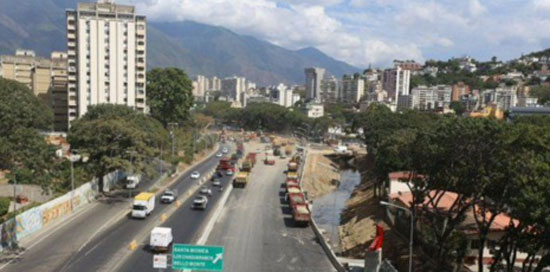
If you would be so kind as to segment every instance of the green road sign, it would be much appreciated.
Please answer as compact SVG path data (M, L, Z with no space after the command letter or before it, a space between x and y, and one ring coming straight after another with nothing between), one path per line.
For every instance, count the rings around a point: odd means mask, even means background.
M177 270L193 270L216 271L223 271L223 260L224 248L217 246L202 246L183 244L174 244L172 252L172 269Z

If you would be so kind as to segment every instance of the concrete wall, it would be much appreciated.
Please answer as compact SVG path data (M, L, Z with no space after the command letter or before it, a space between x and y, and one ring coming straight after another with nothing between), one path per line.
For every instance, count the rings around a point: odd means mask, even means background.
M0 239L0 253L5 248L14 248L15 242L42 229L44 227L59 221L70 215L74 211L79 209L94 201L98 188L96 179L81 186L74 190L41 205L28 210L18 215L15 219L11 219L0 225L1 236ZM104 176L105 186L111 187L120 179L126 175L121 171L117 171Z

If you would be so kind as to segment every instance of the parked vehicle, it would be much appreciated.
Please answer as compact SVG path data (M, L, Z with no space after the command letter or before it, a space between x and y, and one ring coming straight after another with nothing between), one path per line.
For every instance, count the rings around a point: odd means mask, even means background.
M142 176L141 174L133 174L135 175L131 175L127 176L126 181L126 188L129 189L134 189L138 187L140 182L141 182Z
M190 177L194 179L198 179L200 177L200 173L197 171L193 171L195 172L192 172Z
M171 203L176 200L177 196L177 191L175 190L165 190L161 197L161 203Z
M242 188L246 187L246 186L249 181L249 172L243 171L241 171L234 180L233 182L233 186Z
M310 208L308 203L304 203L306 204L296 204L292 206L292 216L296 225L299 226L308 226L311 219L311 213Z
M141 192L143 193L138 194L134 199L131 216L135 218L145 218L154 210L155 204L155 194L151 193Z
M273 156L271 155L266 155L266 157L264 161L264 164L269 165L273 165L275 164L275 160Z
M200 195L194 199L192 208L195 209L202 209L202 210L206 209L208 201L207 197Z
M169 249L173 241L172 229L171 228L163 227L155 227L151 232L149 245L152 250L158 252L167 252Z
M298 169L298 163L292 161L288 163L288 172L296 172Z

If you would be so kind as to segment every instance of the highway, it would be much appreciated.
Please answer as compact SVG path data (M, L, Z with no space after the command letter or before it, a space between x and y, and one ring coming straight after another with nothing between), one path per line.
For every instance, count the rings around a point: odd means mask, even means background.
M316 238L310 227L300 228L294 226L289 207L284 200L284 191L283 186L287 160L278 159L275 166L266 166L260 160L252 170L250 183L243 189L234 189L219 220L216 224L207 242L210 245L221 245L225 247L224 266L224 271L309 271L314 272L335 271L320 245L316 242Z
M220 199L223 192L216 187L212 189L212 196L208 198L208 205L206 210L197 210L191 209L193 198L200 193L197 192L188 200L167 220L159 226L172 228L174 239L174 243L195 243L198 238L199 232L208 221L211 216L216 205ZM150 236L146 235L143 240L139 241L141 246L119 267L115 267L117 271L153 271L153 252L150 251L147 246ZM231 184L233 177L223 176L222 183L223 190L226 190ZM211 182L205 183L211 188Z
M167 205L158 203L158 198L153 214L144 220L136 220L128 217L117 220L130 211L131 201L124 196L116 198L108 198L104 201L95 203L71 216L63 223L45 233L41 233L36 237L32 237L33 241L29 244L24 252L16 257L12 256L3 257L0 271L112 271L113 262L123 254L137 234L150 227L152 228L163 212L174 204ZM178 190L179 195L183 194L199 181L190 179L189 174L183 176L170 187ZM218 158L212 156L193 168L188 173L192 171L206 172L217 166ZM140 189L148 188L152 181L144 181Z

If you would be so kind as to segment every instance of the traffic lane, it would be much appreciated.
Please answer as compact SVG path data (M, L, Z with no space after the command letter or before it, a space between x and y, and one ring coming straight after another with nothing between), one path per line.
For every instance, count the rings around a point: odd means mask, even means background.
M274 166L267 166L260 162L252 169L250 182L244 190L235 190L209 238L207 244L216 245L221 245L225 247L224 270L231 271L289 271L330 272L334 270L328 258L317 241L313 231L309 228L300 228L294 226L288 205L284 199L285 161L278 159Z
M193 197L184 202L182 205L162 226L172 228L172 232L174 237L174 243L192 243L198 239L197 236L212 215L215 207L218 203L223 193L231 184L234 176L224 176L221 180L223 191L216 187L212 187L211 181L204 184L212 189L212 195L208 199L208 204L206 210L196 210L191 208L194 198L200 194L200 192L195 193ZM148 246L149 236L147 236L141 243L140 249L135 251L125 262L118 271L151 271L153 266L152 260L154 252L150 251Z
M154 223L159 217L169 206L160 204L160 196L156 200L156 205L152 215L143 220L138 220L129 218L125 220L120 221L88 243L75 254L63 265L54 271L96 271L102 269L102 266L107 264L119 249L126 248L139 232L150 223ZM178 181L171 188L178 188L178 194L181 198L186 191L193 185L198 183L200 180L192 179L188 175L180 177ZM197 171L204 173L213 168L217 165L217 158L213 156L204 162L192 168L190 172ZM128 213L132 204L128 202Z
M44 271L44 267L57 267L61 266L85 243L93 236L111 222L110 218L115 217L123 210L127 208L132 203L126 191L119 191L109 197L100 199L89 208L86 208L82 211L78 211L73 215L54 225L42 233L36 234L40 236L26 238L31 241L23 249L25 250L18 256L3 256L2 261L6 266L0 266L0 271ZM150 188L153 184L154 178L143 177L140 188ZM159 165L155 163L155 168L160 169Z

